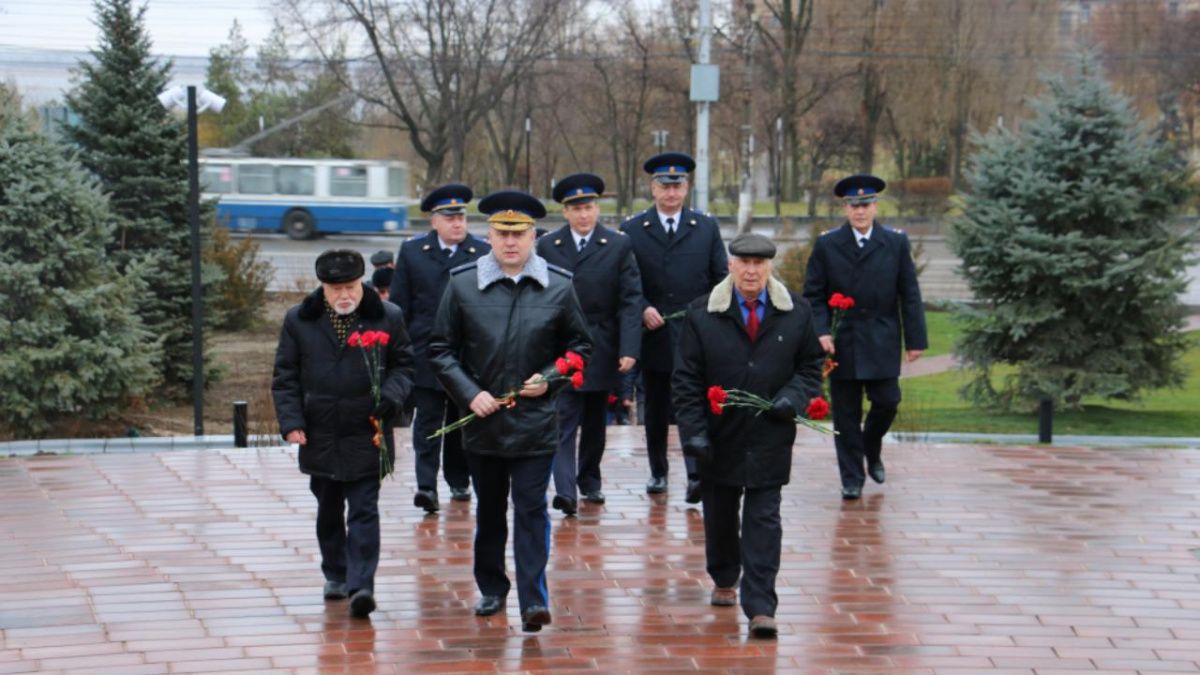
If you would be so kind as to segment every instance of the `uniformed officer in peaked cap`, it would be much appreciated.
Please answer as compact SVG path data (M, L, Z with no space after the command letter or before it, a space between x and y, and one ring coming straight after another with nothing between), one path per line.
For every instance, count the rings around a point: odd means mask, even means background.
M397 265L392 278L388 300L401 308L414 345L416 364L414 399L416 411L412 427L417 489L413 504L431 513L439 511L438 472L440 463L452 501L470 501L470 478L462 448L462 432L453 432L443 437L428 439L439 427L460 417L460 410L445 394L429 363L428 344L435 314L452 268L474 261L491 249L485 241L468 233L466 219L467 206L473 198L472 190L464 184L447 184L432 191L423 198L420 209L429 214L432 230L426 234L404 242L397 256Z
M549 264L535 253L534 223L547 213L540 201L523 192L501 191L481 199L478 210L488 215L491 252L471 264L454 269L438 310L429 351L438 377L459 408L479 416L464 428L464 446L477 499L473 570L481 596L474 613L484 617L503 611L511 584L505 570L509 494L513 504L513 541L517 591L524 630L532 632L551 622L545 573L551 532L545 496L559 439L555 396L566 384L557 377L556 361L570 349L589 361L592 349L586 321L572 287L570 272ZM501 406L510 391L518 394L509 405Z
M580 493L585 502L604 504L600 466L606 443L607 394L618 388L620 375L633 370L641 351L641 314L643 306L640 276L629 238L598 224L600 199L606 185L600 177L589 173L577 173L558 180L553 191L553 198L562 204L566 225L537 239L537 253L550 263L571 271L576 294L583 309L593 341L593 356L585 371L584 385L580 391L566 390L559 394L559 446L554 462L555 497L552 505L567 515L575 514ZM578 464L575 458L578 435Z
M837 182L833 193L843 200L847 222L817 238L807 268L804 295L812 305L814 321L822 348L837 365L829 374L836 447L844 499L859 499L867 475L881 485L887 478L881 456L882 441L896 415L901 396L899 381L902 348L908 361L915 361L928 346L924 311L909 239L904 233L876 223L878 197L886 190L886 182L873 175L852 175ZM845 311L834 338L831 332L834 310L828 303L834 292L853 298L854 307ZM863 393L872 404L863 422Z
M692 300L708 293L727 275L727 258L719 227L715 219L687 208L685 204L689 185L688 175L695 167L695 161L685 153L667 152L648 158L643 167L648 175L654 206L624 222L620 228L629 238L641 273L644 297L642 357L640 362L645 390L645 429L651 476L646 486L647 493L665 493L668 483L667 437L671 414L671 377L679 335L679 321L663 318L680 313ZM686 501L696 505L701 499L699 477L695 462L690 456L684 459L688 477Z

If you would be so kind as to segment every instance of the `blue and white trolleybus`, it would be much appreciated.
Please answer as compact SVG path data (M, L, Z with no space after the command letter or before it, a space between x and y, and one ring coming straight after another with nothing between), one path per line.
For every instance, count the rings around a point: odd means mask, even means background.
M202 197L217 200L217 218L236 230L281 231L294 239L306 239L325 233L376 233L401 231L407 226L407 194L408 168L404 162L373 160L239 158L201 158L200 163Z

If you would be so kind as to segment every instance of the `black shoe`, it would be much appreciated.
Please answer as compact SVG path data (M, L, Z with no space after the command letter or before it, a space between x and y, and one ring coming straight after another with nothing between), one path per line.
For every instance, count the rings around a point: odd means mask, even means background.
M577 500L568 497L557 495L552 499L552 507L561 511L566 515L575 515L577 511Z
M860 498L862 493L862 489L860 485L855 487L843 487L842 492L842 498L845 500L856 500Z
M667 480L665 476L660 477L651 477L646 485L646 492L649 494L661 494L667 492Z
M356 618L367 618L376 608L376 603L373 597L372 591L368 589L360 589L353 594L350 603L350 615Z
M542 626L550 624L553 620L547 607L539 605L534 605L525 609L522 613L523 631L528 632L537 632L541 630Z
M418 490L414 497L414 506L424 509L427 513L434 513L439 511L439 505L436 493L431 490Z
M505 606L505 600L502 596L484 595L480 599L474 606L474 614L477 616L491 616L496 614L503 610Z
M872 462L868 460L868 474L877 484L882 484L886 481L885 468L881 459L879 459Z
M451 500L465 502L471 500L471 492L469 488L463 487L451 487L450 490Z
M323 594L324 600L340 600L349 597L344 582L332 581L326 581L324 587Z
M604 504L606 500L605 495L599 490L587 492L582 495L583 502L584 501L595 504Z
M702 501L701 492L701 482L697 479L689 479L688 481L685 499L686 503L693 504L698 504Z

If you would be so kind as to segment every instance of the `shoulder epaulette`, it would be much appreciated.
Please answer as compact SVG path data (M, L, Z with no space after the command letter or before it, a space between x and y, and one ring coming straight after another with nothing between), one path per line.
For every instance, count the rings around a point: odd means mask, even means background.
M449 274L453 276L461 273L467 271L477 268L477 262L473 262L465 263L450 269Z

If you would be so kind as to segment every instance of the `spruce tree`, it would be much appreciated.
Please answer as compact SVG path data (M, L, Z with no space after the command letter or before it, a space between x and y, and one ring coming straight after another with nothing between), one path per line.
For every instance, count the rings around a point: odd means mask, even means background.
M131 308L145 288L134 275L123 276L105 253L117 221L95 181L76 162L66 159L64 150L33 131L13 102L0 95L0 370L0 435L20 437L54 436L80 417L103 419L120 412L131 398L141 396L155 381L159 344Z
M1023 122L1017 134L999 128L975 140L979 145L969 177L971 191L951 241L977 305L957 310L965 328L956 350L973 377L962 393L976 402L1020 409L1042 397L1078 409L1085 397L1133 401L1149 389L1181 385L1185 374L1179 360L1189 344L1183 332L1185 310L1181 302L1190 237L1172 224L1172 216L1187 197L1187 172L1169 146L1155 139L1139 124L1129 102L1113 91L1091 55L1082 55L1063 76L1047 78L1048 92L1032 103L1033 118Z
M97 0L95 5L101 45L90 53L94 60L78 64L77 84L67 98L68 104L79 115L81 124L70 131L70 138L79 146L81 163L98 178L119 220L106 250L122 271L138 266L149 289L136 308L146 326L162 339L164 354L159 373L171 392L184 393L191 381L190 243L187 210L186 130L184 123L160 104L156 97L168 85L171 65L154 59L144 24L145 7L134 9L132 0Z

